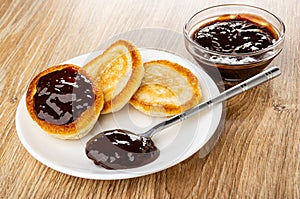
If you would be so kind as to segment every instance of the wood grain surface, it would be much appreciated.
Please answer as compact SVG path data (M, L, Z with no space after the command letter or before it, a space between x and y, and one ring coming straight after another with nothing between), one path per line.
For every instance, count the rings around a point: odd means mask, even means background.
M170 30L181 35L183 25L186 19L197 11L212 5L231 2L223 0L191 0L187 1L177 0L125 0L99 0L83 1L51 0L47 1L31 0L1 0L0 9L0 198L151 198L300 198L300 57L300 4L299 0L280 1L276 0L245 0L244 3L265 8L280 17L286 25L286 37L284 51L271 63L280 67L283 73L279 78L229 100L226 104L226 120L219 139L215 146L207 156L203 157L199 152L181 163L166 170L139 178L120 180L91 180L74 177L58 172L42 164L31 156L19 141L15 125L16 108L30 81L37 73L50 66L64 61L68 59L94 50L115 36L130 31L148 28ZM169 46L185 49L180 43L174 42Z

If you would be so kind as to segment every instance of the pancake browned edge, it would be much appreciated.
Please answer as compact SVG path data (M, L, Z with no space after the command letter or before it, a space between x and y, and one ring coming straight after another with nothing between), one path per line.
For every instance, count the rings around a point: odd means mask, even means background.
M152 116L156 116L160 117L167 116L171 116L182 112L198 104L201 98L201 93L200 89L198 85L198 79L191 71L184 67L176 63L171 62L166 60L157 60L144 63L145 73L142 83L140 87L130 100L130 104L137 109L146 114Z
M92 60L83 67L83 68L88 74L92 75L92 78L98 81L99 85L98 86L102 88L104 96L104 106L101 112L103 114L119 111L123 107L127 104L132 96L140 86L144 73L144 67L143 69L142 59L139 51L133 44L128 41L123 40L119 40L106 49L103 53Z
M32 119L45 131L49 134L53 135L55 137L62 139L78 139L86 135L94 126L97 121L101 111L103 107L104 99L102 92L100 88L96 87L96 82L91 81L94 94L95 94L95 100L92 106L86 110L74 121L68 124L60 125L52 124L38 118L34 108L34 96L37 91L37 85L40 78L52 72L64 69L70 67L74 69L79 71L80 67L70 64L66 64L62 65L59 65L51 67L43 71L36 76L31 82L27 91L26 96L26 106L29 113ZM79 72L86 77L91 80L88 74L83 71Z

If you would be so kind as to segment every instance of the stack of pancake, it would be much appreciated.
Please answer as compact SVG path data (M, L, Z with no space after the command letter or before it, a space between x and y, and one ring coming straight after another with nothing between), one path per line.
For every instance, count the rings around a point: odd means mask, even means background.
M62 139L79 139L89 132L96 122L100 114L106 114L116 112L123 108L128 102L138 110L151 116L171 116L182 112L198 104L201 98L201 94L197 77L185 67L167 60L155 60L143 63L141 55L137 47L128 41L123 40L119 40L106 49L103 53L92 60L81 68L73 66L80 74L84 74L87 79L91 82L94 94L94 104L81 114L75 120L65 124L61 124L57 125L40 118L38 113L35 110L35 94L42 89L38 88L38 84L42 77L54 71L61 70L62 65L54 66L42 72L36 76L29 86L26 97L26 103L29 114L38 125L48 133ZM56 111L53 115L58 118L62 111ZM63 66L68 68L68 64Z

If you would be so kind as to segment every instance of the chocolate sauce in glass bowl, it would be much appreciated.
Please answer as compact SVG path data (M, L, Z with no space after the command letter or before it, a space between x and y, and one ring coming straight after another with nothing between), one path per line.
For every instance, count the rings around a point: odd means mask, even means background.
M241 81L249 78L259 73L280 53L282 46L277 46L277 42L281 45L283 40L279 36L280 32L273 25L263 18L255 14L226 14L215 17L211 17L211 20L200 21L190 29L189 36L194 43L188 43L187 47L189 51L195 59L216 82L219 82L220 76L224 82L226 87L230 87Z
M159 149L155 145L151 138L139 136L128 131L119 129L107 131L100 133L89 140L86 145L86 154L89 159L93 160L96 165L103 167L107 169L127 169L139 167L143 166L150 163L157 159L160 153Z
M95 96L91 82L88 78L81 74L75 69L71 67L70 67L52 72L41 77L38 82L36 88L37 90L34 96L34 109L38 118L52 124L58 125L62 125L71 123L77 119L82 113L93 105L95 98Z
M207 49L218 52L227 53L245 53L254 52L266 48L271 45L276 41L275 36L265 27L260 26L246 19L240 19L235 19L217 20L204 25L197 30L194 34L193 38L198 44Z

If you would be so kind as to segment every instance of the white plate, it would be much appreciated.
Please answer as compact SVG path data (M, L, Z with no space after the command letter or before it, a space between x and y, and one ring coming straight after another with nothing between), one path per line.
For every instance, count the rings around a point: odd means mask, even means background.
M38 125L32 120L27 111L24 94L18 106L16 114L16 126L19 138L22 143L29 153L39 161L57 171L74 176L91 179L124 179L142 176L160 171L168 168L179 163L192 155L200 149L211 137L214 133L220 121L222 112L222 104L217 105L207 111L198 114L191 118L173 126L154 136L153 139L161 153L157 160L147 165L138 168L123 170L107 170L97 166L85 156L85 144L91 137L104 130L118 128L126 129L135 132L143 132L164 119L162 118L153 118L145 115L136 110L129 105L125 106L121 111L113 114L101 115L98 122L93 130L85 137L80 140L72 141L56 139L40 129ZM163 59L169 60L180 64L189 69L198 77L204 101L219 93L218 88L210 77L201 69L189 61L176 55L163 51L151 49L139 49L144 61ZM82 55L69 60L63 63L70 63L82 66L101 52L94 52L88 54Z

